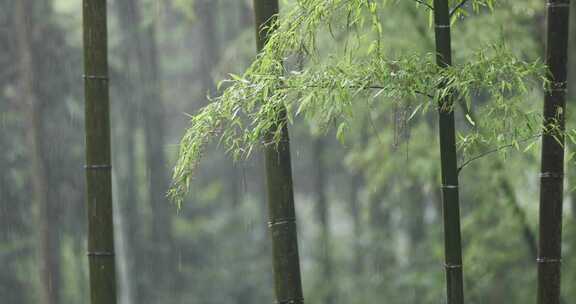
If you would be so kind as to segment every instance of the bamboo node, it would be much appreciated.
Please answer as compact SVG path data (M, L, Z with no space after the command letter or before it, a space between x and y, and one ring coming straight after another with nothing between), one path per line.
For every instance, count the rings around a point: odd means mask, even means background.
M448 24L437 24L436 23L435 28L441 28L446 29L444 28L448 28L452 27Z
M544 172L540 173L540 178L548 178L557 179L561 179L565 176L564 175L563 173L549 172Z
M115 256L115 254L114 252L106 251L89 251L87 254L88 257L111 257Z
M445 184L441 185L441 188L444 189L457 189L460 187L457 185L443 185Z
M547 90L547 91L552 92L566 92L568 88L568 85L566 81L562 82L552 82L551 81L550 86Z
M296 219L294 218L286 218L282 219L279 219L274 221L270 221L268 222L268 226L271 228L275 226L292 224L296 222Z
M552 258L538 257L536 261L541 264L558 264L562 263L562 260L560 259Z
M557 3L559 2L553 2L555 3L548 2L546 5L546 7L551 8L569 8L570 4L569 2L563 2Z
M87 170L109 170L111 169L111 165L107 165L109 164L105 165L86 165L83 167Z
M109 77L104 75L88 75L84 74L83 77L84 79L93 80L99 80L108 81L109 79Z
M463 267L462 264L451 264L445 263L444 266L445 268L450 269L461 269Z
M277 300L276 299L275 304L302 304L304 303L304 299L303 298L299 298L297 299L293 299Z

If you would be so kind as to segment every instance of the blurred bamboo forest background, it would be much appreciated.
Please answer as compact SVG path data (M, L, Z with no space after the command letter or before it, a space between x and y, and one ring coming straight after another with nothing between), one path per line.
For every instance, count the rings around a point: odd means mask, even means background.
M217 83L231 73L240 74L256 58L251 0L109 0L109 47L115 227L119 304L143 303L272 303L273 291L262 160L258 153L248 161L234 162L216 145L210 148L183 207L179 210L166 198L179 141L191 115L217 93ZM359 131L350 133L342 145L331 132L324 134L300 119L291 127L293 168L304 292L307 303L438 303L444 300L443 247L436 115L433 110L415 120L409 116L414 109L384 103L367 118L355 122ZM9 304L86 303L88 296L84 186L84 160L81 4L76 0L0 0L0 200L0 300ZM461 174L463 252L467 303L532 303L536 292L536 251L539 148L507 152L487 156L467 166ZM463 63L479 46L502 41L526 61L542 57L545 14L543 0L508 1L498 1L494 11L483 10L458 22L454 30L454 63ZM411 52L430 53L434 43L428 12L409 0L381 8L384 47L391 55ZM576 194L572 191L576 170L569 166L566 196L563 274L564 298L576 299L576 247ZM541 109L542 92L533 92L527 105L537 112ZM576 103L575 80L570 81L569 107ZM463 115L456 116L459 130L471 127ZM23 89L22 75L32 75L30 91ZM576 35L571 34L570 53L576 52ZM568 67L576 77L576 59ZM569 115L568 124L573 125L575 118Z

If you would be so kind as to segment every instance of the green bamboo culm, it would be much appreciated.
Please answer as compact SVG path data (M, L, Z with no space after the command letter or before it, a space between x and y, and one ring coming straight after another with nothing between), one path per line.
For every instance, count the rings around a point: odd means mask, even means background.
M538 304L557 304L561 303L560 297L562 216L563 198L565 125L567 76L569 17L570 13L569 0L547 0L547 39L545 60L549 70L548 83L545 93L543 114L545 131L542 138L540 185L539 232L538 262Z
M265 159L269 222L269 226L272 242L273 266L276 303L290 303L299 304L304 303L303 296L300 270L295 209L294 204L292 174L288 128L286 122L286 110L280 112L277 120L281 127L281 139L277 145L273 144L265 145L264 149ZM254 0L254 11L255 15L257 50L261 51L268 40L270 32L273 28L278 13L279 7L277 0ZM273 142L273 131L277 128L272 128L263 140L267 143Z
M461 238L458 181L458 171L455 132L455 123L453 105L454 101L453 94L448 94L441 99L438 106L439 110L439 129L441 164L443 216L444 226L445 258L445 267L447 287L447 304L464 304L462 255ZM446 68L452 65L451 52L450 12L447 0L434 0L434 11L435 39L437 58L437 63L441 68ZM439 90L443 89L441 84Z
M112 198L111 185L111 155L109 105L108 70L107 53L107 13L106 0L83 0L83 26L84 60L86 158L86 194L88 218L88 251L90 278L90 292L91 304L116 304L116 287L113 230Z

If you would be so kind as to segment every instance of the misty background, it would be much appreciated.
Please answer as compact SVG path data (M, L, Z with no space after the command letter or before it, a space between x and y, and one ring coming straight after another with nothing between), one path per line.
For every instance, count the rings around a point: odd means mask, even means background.
M108 0L108 19L115 235L119 304L178 303L271 303L273 288L262 157L257 151L250 160L234 162L216 144L208 150L181 210L166 198L180 138L192 114L209 102L208 96L218 95L217 84L231 73L241 74L256 56L252 4L247 0ZM435 113L414 121L407 119L413 109L388 107L379 109L370 121L357 121L359 131L340 144L331 131L323 135L300 118L291 128L293 170L304 292L307 303L442 303L444 296L443 248L437 133ZM24 10L18 9L15 0L0 0L0 239L0 302L10 304L86 303L88 298L88 271L86 253L86 214L84 196L84 124L81 3L77 0L32 0ZM462 220L467 303L529 303L536 293L535 240L537 221L538 148L532 152L490 156L474 164L462 174ZM531 0L519 4L506 1L494 12L470 17L454 32L456 60L464 61L467 46L504 38L527 59L541 57L544 4ZM428 53L433 42L427 12L407 2L383 9L383 25L391 54L409 51ZM565 298L576 298L576 262L575 197L569 182L566 195L563 279ZM33 191L32 183L40 184L41 193ZM506 168L493 160L504 157ZM458 117L461 127L466 119ZM576 61L569 68L576 71Z

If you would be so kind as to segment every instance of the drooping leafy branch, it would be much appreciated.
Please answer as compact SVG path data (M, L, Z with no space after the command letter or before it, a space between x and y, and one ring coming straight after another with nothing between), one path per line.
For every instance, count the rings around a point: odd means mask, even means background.
M206 145L215 139L236 159L248 157L255 147L261 144L270 145L278 143L282 126L277 120L278 112L286 107L289 123L293 122L294 116L302 115L323 127L338 121L338 137L342 139L358 102L372 106L378 101L402 103L418 101L422 103L417 109L422 112L437 104L438 100L453 92L470 106L473 96L484 93L493 97L495 109L506 107L506 102L528 90L529 79L542 79L543 66L538 62L528 63L517 58L503 45L494 45L479 51L468 63L440 70L435 63L433 54L424 55L414 54L388 59L382 43L382 29L379 22L378 6L374 1L352 0L300 0L288 13L280 18L264 50L242 76L231 75L231 79L224 81L226 88L222 94L191 118L191 124L181 141L178 161L174 169L173 182L169 195L176 203L181 203ZM348 47L347 43L338 43L344 46L344 57L334 51L326 55L318 48L317 35L322 30L329 31L334 38L338 29L349 34L348 40L354 39L367 47L361 49ZM289 71L285 62L297 54L306 54L308 62L301 70ZM261 142L270 128L277 131L270 142ZM436 90L440 83L446 84L443 90Z

